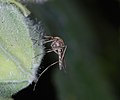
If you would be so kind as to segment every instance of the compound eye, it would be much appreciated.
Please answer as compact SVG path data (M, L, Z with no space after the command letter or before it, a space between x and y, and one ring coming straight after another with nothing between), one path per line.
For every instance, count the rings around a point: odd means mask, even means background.
M52 46L54 48L58 47L57 46L55 42Z

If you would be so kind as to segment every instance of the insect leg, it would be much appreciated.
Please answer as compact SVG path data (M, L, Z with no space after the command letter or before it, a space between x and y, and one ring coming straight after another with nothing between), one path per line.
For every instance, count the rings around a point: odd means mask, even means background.
M53 52L54 50L49 49L44 53L49 53ZM43 53L39 54L32 58L35 58L41 55L42 54L45 54Z
M35 84L33 90L34 91L36 86L39 79L49 68L58 63L58 61L57 61L53 63L44 69L41 74L40 73L38 77L35 81L34 79Z
M44 38L49 39L53 38L53 36L44 36Z
M46 40L48 41L44 41L43 44L50 43L48 42L53 42L53 40Z
M63 52L61 59L62 61L64 59L65 51L66 53L67 46L65 46Z
M53 63L48 66L39 76L39 77L46 71L52 66L58 63L60 61L57 61Z

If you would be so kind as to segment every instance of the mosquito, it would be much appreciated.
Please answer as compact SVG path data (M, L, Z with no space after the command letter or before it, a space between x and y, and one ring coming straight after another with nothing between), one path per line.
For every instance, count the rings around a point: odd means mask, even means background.
M64 60L64 56L67 48L67 45L65 45L63 40L59 37L48 36L44 36L45 42L42 43L45 44L51 42L51 46L50 44L51 47L52 48L45 53L55 52L58 56L58 61L57 61L54 63L48 66L48 67L52 65L52 66L57 63L59 63L59 68L60 70L65 69L65 65L63 64Z
M65 45L63 40L59 37L47 36L42 37L44 38L43 44L51 43L50 47L52 48L48 50L47 49L46 53L54 52L55 53L58 55L58 61L55 62L51 64L46 68L42 71L42 74L41 72L38 78L39 79L40 76L41 78L41 75L45 72L52 66L53 66L58 63L59 65L59 69L62 70L63 68L64 72L66 67L65 63L64 58L67 47L67 45ZM35 86L37 85L35 84L34 88L35 90ZM35 82L36 83L37 83L38 80Z
M44 70L39 76L39 77L47 70L52 66L53 66L58 63L59 65L59 69L62 70L62 68L65 72L66 65L65 64L64 57L67 47L67 45L65 45L63 40L59 37L48 36L44 36L44 40L43 44L50 43L51 43L50 47L51 45L51 49L47 50L46 54L47 53L53 52L56 53L58 56L58 61L55 62L51 64L45 69Z
M59 68L60 70L64 69L64 71L66 66L64 65L65 61L64 62L64 57L67 47L67 45L65 45L63 40L59 37L47 36L43 36L43 40L44 40L42 44L45 45L43 44L51 43L50 47L52 48L50 49L49 49L45 52L48 53L53 52L57 54L58 56L58 61L55 62L47 67L48 68L58 63L59 63ZM35 43L36 45L37 40L33 39L31 39L35 41L34 45ZM36 55L34 58L38 56L40 55Z

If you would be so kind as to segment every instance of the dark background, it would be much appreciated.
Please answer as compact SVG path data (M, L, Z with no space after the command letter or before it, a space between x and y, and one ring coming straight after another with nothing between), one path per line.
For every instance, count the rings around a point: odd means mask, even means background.
M26 5L33 14L29 16L35 19L35 17L38 21L42 21L44 25L45 30L46 34L54 36L60 36L68 46L65 56L67 68L66 67L67 72L59 71L58 65L52 67L44 74L42 76L37 84L35 91L33 89L34 83L27 88L14 95L15 100L23 99L27 99L31 98L31 100L120 100L120 52L120 33L119 35L120 29L120 9L119 5L120 5L119 0L61 0L50 0L47 2L42 4L32 3L27 3ZM55 54L51 53L46 55L43 60L42 66L44 66L43 69L55 61L58 60Z

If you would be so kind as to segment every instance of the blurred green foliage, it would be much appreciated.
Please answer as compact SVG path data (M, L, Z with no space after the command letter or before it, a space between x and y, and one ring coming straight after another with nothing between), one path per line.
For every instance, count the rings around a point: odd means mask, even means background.
M59 100L115 100L119 100L120 88L119 70L120 62L120 36L118 31L119 27L119 20L118 13L120 9L119 9L118 5L119 5L117 1L109 0L104 1L102 0L80 0L79 2L72 0L51 0L43 4L28 4L28 6L33 15L35 16L43 22L46 26L48 31L47 32L54 36L61 36L64 40L68 47L65 57L66 58L67 72L68 73L63 73L59 71L56 71L54 75L53 74L56 88L57 89L57 93Z

